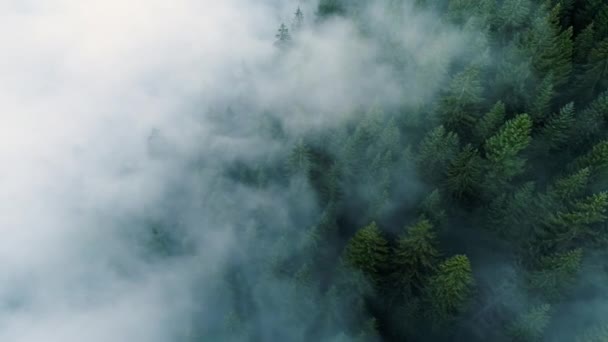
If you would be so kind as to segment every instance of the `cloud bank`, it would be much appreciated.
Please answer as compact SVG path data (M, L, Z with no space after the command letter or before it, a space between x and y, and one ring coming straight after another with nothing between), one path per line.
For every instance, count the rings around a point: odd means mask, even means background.
M295 213L289 205L294 193L281 194L276 189L256 190L233 184L221 175L231 161L278 157L302 134L337 127L375 105L391 108L425 103L437 93L447 71L442 68L464 55L467 35L440 25L429 27L433 15L413 16L407 6L400 10L408 21L387 22L383 7L367 9L370 31L363 33L355 23L338 18L314 25L315 2L226 0L222 1L142 1L7 0L0 2L0 44L4 47L0 65L0 98L2 123L0 127L0 282L0 340L17 342L58 341L191 341L196 334L213 337L215 326L223 323L228 297L222 295L221 273L232 263L253 264L244 281L258 300L260 316L255 334L261 339L282 336L288 331L276 332L282 303L271 295L285 289L280 280L256 278L256 252L266 240L250 230L261 222L293 232L314 222L305 222L308 213L321 211L313 197L299 191ZM182 251L165 260L150 259L147 250L151 221L169 227ZM304 10L307 26L296 35L297 47L281 52L272 46L279 23L289 23L297 6ZM279 122L287 133L287 145L265 137L259 124L266 115ZM386 61L382 44L396 45L410 62L399 69ZM386 35L386 42L369 39L369 33ZM408 84L399 83L397 75L410 75ZM294 330L293 321L280 324Z

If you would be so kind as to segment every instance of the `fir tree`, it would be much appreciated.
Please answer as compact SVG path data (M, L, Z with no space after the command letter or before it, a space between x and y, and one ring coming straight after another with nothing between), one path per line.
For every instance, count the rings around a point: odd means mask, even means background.
M302 29L304 22L304 17L303 13L300 8L299 6L294 14L294 17L291 28L294 34L298 32Z
M345 250L345 259L348 264L362 271L373 280L377 281L384 270L388 261L389 249L388 244L374 221L368 225L358 230L356 234L351 238Z
M453 196L457 198L461 198L464 196L474 196L480 183L482 174L483 166L481 157L479 155L478 151L469 144L463 148L463 149L451 163L447 171L447 177L446 181L448 189Z
M276 38L275 45L276 46L282 49L287 47L290 46L292 41L291 36L288 29L285 24L281 24L275 37Z
M494 134L499 127L504 123L506 112L505 104L499 100L492 108L492 109L483 116L478 122L475 128L475 135L480 141L484 141Z
M437 261L439 256L437 238L431 222L426 219L421 219L415 224L405 229L405 233L398 240L392 257L394 270L393 275L395 282L400 289L402 293L409 293L412 288L416 290L420 291L423 287L429 274L435 270Z
M548 304L545 304L534 307L524 314L517 318L517 320L510 325L507 330L513 341L524 342L542 341L543 334L549 323L551 306Z
M543 258L540 263L540 269L531 273L529 279L530 287L548 300L555 301L559 299L564 295L565 291L569 289L575 284L577 275L581 265L582 257L582 249L576 249L565 252L557 253Z
M579 87L583 93L589 96L601 91L608 89L608 37L595 46L590 52L587 63L585 64L583 72L579 79Z
M447 323L458 314L465 310L471 295L474 283L471 267L469 260L465 255L457 255L446 260L439 265L437 272L430 280L427 289L428 310L430 315L437 324Z
M423 173L425 178L432 180L436 180L441 178L445 170L453 158L455 158L458 152L459 139L456 133L447 132L444 126L439 126L428 134L423 140L420 145L417 161L418 167Z
M525 164L525 160L519 157L519 153L527 147L531 140L531 133L532 123L528 114L522 114L506 122L498 133L493 136L486 141L485 146L486 158L489 163L489 168L486 178L486 185L488 189L499 189L514 177L520 174L523 170Z

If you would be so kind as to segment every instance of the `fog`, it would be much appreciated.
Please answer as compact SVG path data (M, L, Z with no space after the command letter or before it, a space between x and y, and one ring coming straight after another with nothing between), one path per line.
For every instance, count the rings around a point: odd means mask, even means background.
M252 263L252 274L257 268L255 257L247 256L245 251L260 249L264 242L247 234L255 213L263 207L266 222L289 229L315 224L301 218L323 210L305 190L282 193L273 189L253 190L231 183L219 176L226 164L237 159L275 158L291 147L266 138L258 129L263 112L282 122L291 144L304 134L341 125L377 103L387 108L421 104L435 96L446 72L440 67L463 56L469 35L440 25L426 31L433 15L413 17L400 27L378 14L382 7L369 10L371 31L389 32L413 62L399 71L381 60L382 45L367 38L349 21L337 19L313 26L316 5L313 1L175 0L78 1L74 0L4 0L0 2L0 113L0 232L0 340L16 342L145 341L191 341L197 330L213 330L228 310L218 278L227 262ZM170 225L184 251L159 261L146 250L149 220ZM262 305L259 331L276 328L277 311L272 295L285 287L280 280L251 278L251 288ZM284 52L272 46L279 23L289 24L298 5L304 10L306 25L296 37L297 46ZM297 192L300 216L294 216L287 207ZM410 75L411 82L405 85L395 75ZM297 329L291 320L280 329ZM225 116L230 107L235 117ZM249 236L248 248L241 244ZM401 14L411 15L406 7Z

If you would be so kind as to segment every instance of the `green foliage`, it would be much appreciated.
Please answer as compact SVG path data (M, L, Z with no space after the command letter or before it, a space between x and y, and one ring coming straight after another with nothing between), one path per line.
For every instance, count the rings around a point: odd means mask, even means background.
M312 167L311 156L310 150L303 141L304 140L299 140L295 145L287 158L287 169L289 174L294 175L298 174L307 177Z
M534 307L524 314L517 318L517 320L510 325L507 330L513 341L529 342L538 341L542 341L543 334L549 323L551 306L548 304L545 304Z
M531 2L528 0L505 0L502 4L498 11L497 20L499 24L504 28L512 28L522 26L526 21L531 10L532 6Z
M463 255L456 255L446 260L439 265L437 272L430 280L427 289L427 298L429 306L429 314L439 323L444 323L450 320L456 315L465 310L473 290L474 282L470 263L468 258Z
M446 212L443 206L441 193L438 189L434 189L422 202L421 205L420 212L422 216L428 218L436 225L444 225L446 217Z
M575 63L580 64L586 64L590 53L595 44L594 35L595 37L595 27L594 23L591 23L580 33L576 36L575 43L575 50L574 59Z
M579 170L585 168L589 168L591 171L592 177L596 177L600 175L605 171L608 166L608 141L603 141L595 145L594 145L590 151L574 160L570 165L570 169Z
M368 225L358 230L356 234L351 239L345 249L345 259L348 264L362 271L372 279L378 281L380 274L384 271L389 255L389 250L388 243L374 221Z
M577 337L575 342L604 342L608 341L608 324L602 324L604 325L599 325L592 328L584 332L581 336Z
M548 75L538 87L535 98L533 102L530 107L530 116L536 121L542 121L547 115L548 117L551 107L551 101L554 95L554 90L553 79L552 75Z
M447 170L447 188L454 197L461 198L464 196L474 196L482 179L482 173L483 167L482 160L477 149L473 148L472 145L466 145L463 149L451 163Z
M462 72L455 75L451 81L447 95L442 99L440 111L444 121L448 127L457 129L461 127L468 128L473 126L476 119L474 114L480 104L483 100L482 94L483 90L480 77L480 70L475 67L469 67Z
M570 140L572 133L572 129L575 123L575 117L574 104L570 103L561 108L559 113L548 118L547 122L539 134L538 140L545 145L550 150L554 150L562 147Z
M499 100L478 122L475 128L475 133L480 141L484 141L494 134L498 128L502 125L505 119L506 111L505 104Z
M411 289L421 290L424 285L429 274L435 270L439 255L437 237L432 224L428 219L421 219L415 224L405 229L405 233L397 240L397 245L394 249L392 260L394 270L392 274L402 293L409 293Z
M445 170L453 158L457 156L459 145L459 140L458 135L452 132L447 132L444 126L439 126L429 133L423 140L420 145L417 161L418 167L425 179L432 180L441 179Z
M580 268L583 254L581 249L576 249L565 252L557 253L541 259L539 269L531 273L529 277L529 283L531 288L550 301L555 301L561 298L567 290L571 288L576 283L576 278Z
M550 239L551 245L562 246L568 246L582 239L588 239L588 241L593 241L602 238L601 233L593 229L592 225L606 221L606 212L608 209L608 193L604 193L595 194L574 202L569 210L559 211L555 214L551 215L546 224L546 228L550 233Z
M579 88L586 94L594 94L597 92L602 91L608 88L608 37L595 46L591 51L589 55L588 60L584 67L584 70L579 79Z
M539 74L552 75L553 83L556 87L562 87L569 79L572 69L573 41L572 42L573 32L572 26L562 31L559 22L559 14L561 10L561 5L557 4L550 12L543 16L537 17L528 35L526 45L532 55L532 63Z
M590 173L590 168L583 168L575 173L565 177L560 178L550 187L548 192L556 199L570 201L579 196L583 195L589 183Z
M532 122L528 114L522 114L506 122L498 133L486 140L485 146L486 158L489 163L489 168L486 179L488 189L499 188L514 177L520 174L523 170L525 164L525 160L517 155L531 143L531 136Z
M344 5L341 0L320 0L317 11L317 15L322 18L327 17L333 15L341 15L345 14L345 9Z

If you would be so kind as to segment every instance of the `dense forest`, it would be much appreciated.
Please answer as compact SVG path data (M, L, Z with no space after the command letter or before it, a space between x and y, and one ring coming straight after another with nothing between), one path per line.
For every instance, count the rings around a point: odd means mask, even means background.
M222 212L210 225L237 217L239 248L219 263L213 293L200 300L215 310L212 318L192 315L192 341L608 341L608 128L608 2L604 0L394 0L382 2L380 19L393 24L377 27L369 1L321 0L312 12L293 9L293 17L278 24L273 49L279 62L294 52L307 33L341 20L352 23L360 36L382 47L376 58L401 82L395 89L405 100L356 108L337 125L316 127L295 136L273 108L255 115L254 121L239 122L278 148L221 163L221 171L200 196L211 211ZM427 31L459 32L467 37L466 51L457 58L433 60L432 54L421 58L387 27L406 24L416 16L427 18ZM160 219L151 225L154 247L165 259L189 253L188 242L176 224ZM215 110L217 125L242 121L249 108L237 105ZM285 98L283 107L299 111L298 99ZM193 171L206 161L194 161ZM154 152L162 156L162 143Z

